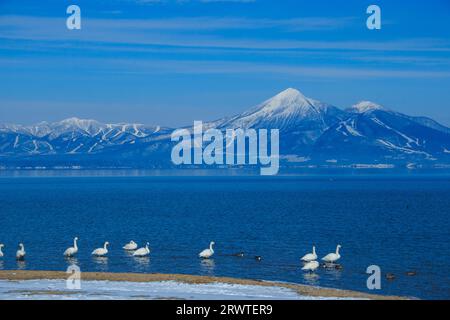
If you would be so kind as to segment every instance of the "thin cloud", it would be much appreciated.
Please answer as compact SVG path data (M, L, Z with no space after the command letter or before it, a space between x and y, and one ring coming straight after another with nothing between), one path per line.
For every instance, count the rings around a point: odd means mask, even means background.
M57 68L64 70L70 69L73 65L77 65L77 70L83 71L87 73L112 74L211 74L274 75L293 76L297 78L314 79L331 78L344 79L403 78L407 79L416 78L450 78L450 71L406 70L371 68L320 66L309 66L269 63L262 63L226 61L192 60L168 60L160 59L156 60L103 58L74 58L70 59L56 58L51 59L45 58L0 58L0 64L4 71L9 67L13 67L16 72L20 68L27 70L51 72Z
M381 56L359 56L347 57L351 60L363 62L376 63L384 63L401 64L408 65L415 64L413 65L432 66L450 66L450 59L447 57L430 57L408 56L388 56L385 55Z
M253 3L257 1L255 0L130 0L134 2L138 4L148 4L169 3L176 3L181 4L186 3L190 3L190 2L194 3L198 2L203 3ZM126 2L130 2L129 0Z
M450 42L439 39L404 39L388 41L306 41L289 39L289 34L284 39L252 38L235 38L214 32L218 30L231 29L239 30L243 29L282 28L289 30L296 28L320 28L329 23L325 18L318 18L279 20L230 18L217 19L208 17L194 18L175 18L166 20L96 19L83 19L83 30L69 31L65 28L65 18L54 18L15 16L2 16L0 20L0 37L7 39L14 39L69 42L79 41L84 42L107 43L181 47L204 48L217 48L267 50L332 50L355 51L407 51L446 52L450 51Z
M240 3L252 3L257 1L255 0L198 0L199 2L206 3ZM188 1L190 0L186 0Z
M276 29L280 31L290 32L322 30L329 30L346 27L352 24L357 19L350 17L333 18L325 17L310 17L283 19L276 19L228 17L193 17L189 18L179 17L174 18L156 19L95 19L83 18L83 27L107 29L114 30L119 28L131 31L177 31L181 32L192 31L242 30ZM0 16L0 26L7 28L12 28L8 31L17 30L21 30L22 32L39 27L46 29L51 26L54 27L59 26L64 28L65 17L56 17L12 16Z

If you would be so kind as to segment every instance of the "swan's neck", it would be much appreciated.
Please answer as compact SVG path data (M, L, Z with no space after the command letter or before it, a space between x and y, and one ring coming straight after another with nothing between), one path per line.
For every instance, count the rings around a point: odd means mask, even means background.
M339 245L336 249L336 255L339 255L340 246L339 248Z
M316 250L314 245L313 247L313 252L314 256L316 254Z
M74 248L77 250L78 249L77 245L77 241L78 240L74 239Z
M105 243L104 245L104 249L107 250L107 245L109 244Z
M4 247L0 246L0 253L2 253L2 250L3 248Z
M24 246L22 243L20 246L21 251L24 251Z
M211 242L210 246L210 250L213 252L214 251L213 248L213 244Z

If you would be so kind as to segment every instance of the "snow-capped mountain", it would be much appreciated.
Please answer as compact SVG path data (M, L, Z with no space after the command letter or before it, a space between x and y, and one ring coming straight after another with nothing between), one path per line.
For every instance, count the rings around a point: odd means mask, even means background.
M267 129L278 129L283 133L284 137L280 142L281 148L295 153L298 152L305 153L323 133L328 128L335 123L346 118L347 113L332 105L309 98L296 89L289 88L253 108L248 111L230 118L221 120L215 121L215 126L220 129L251 128L258 129L262 128Z
M362 101L347 109L341 109L335 106L307 97L296 89L290 88L243 113L230 117L206 123L206 127L213 127L221 130L242 128L267 129L280 129L280 149L282 165L288 166L372 164L391 164L403 166L414 164L426 166L450 165L450 129L429 118L408 116L370 101ZM107 124L92 120L72 118L53 123L43 122L30 126L0 124L0 167L65 167L70 166L93 167L172 167L170 154L173 144L170 139L171 128L122 123L116 124Z
M283 131L322 130L339 120L345 118L345 112L334 106L306 97L296 89L289 88L268 100L248 111L218 123L218 127L223 128L268 128L266 129L276 128Z
M76 118L71 118L53 123L42 122L38 124L30 126L12 125L0 125L0 154L6 155L9 154L17 155L24 154L63 154L94 153L99 152L106 148L117 145L134 144L139 138L145 138L162 131L167 130L159 127L146 126L141 124L129 124L125 123L115 124L106 124L93 120L84 120Z
M447 157L450 144L450 135L447 128L428 118L416 118L392 111L375 103L364 101L348 109L350 114L348 118L333 125L320 137L315 146L315 156L328 157L350 160L360 159L366 161L374 160L376 162L423 161L434 161Z
M353 113L362 113L371 112L377 110L382 110L387 111L387 109L380 105L376 103L369 101L362 101L358 103L347 109L348 112Z

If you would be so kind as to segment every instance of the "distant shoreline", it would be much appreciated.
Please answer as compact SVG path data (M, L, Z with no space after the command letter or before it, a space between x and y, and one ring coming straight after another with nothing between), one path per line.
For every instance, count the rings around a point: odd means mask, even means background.
M126 169L122 168L108 169L107 168L95 169L84 168L80 169L35 169L31 168L27 169L5 169L0 167L0 178L46 178L59 177L63 178L78 177L156 177L164 178L193 177L221 177L225 178L230 177L254 177L260 179L274 179L281 178L310 177L325 178L353 177L357 178L362 177L403 177L415 177L419 178L423 177L444 178L450 176L450 168L416 169L405 169L359 168L314 168L304 169L280 168L280 172L277 176L261 177L257 171L253 171L249 169L187 169L134 169L130 168Z
M277 287L289 289L294 291L301 296L333 298L343 298L371 300L406 300L406 297L377 295L353 291L318 287L289 283L241 279L226 277L220 277L200 276L176 274L147 274L125 273L111 273L83 272L80 280L91 281L137 282L161 282L172 281L190 284L203 284L220 283L240 285L246 285L268 287ZM0 280L13 281L38 280L66 280L68 275L64 272L56 271L35 271L13 270L2 270L0 273Z

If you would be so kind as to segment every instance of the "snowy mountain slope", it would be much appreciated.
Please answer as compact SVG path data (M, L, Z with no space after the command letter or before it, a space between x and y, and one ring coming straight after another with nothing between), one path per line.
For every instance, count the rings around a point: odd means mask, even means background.
M72 118L53 123L42 122L36 125L29 126L11 125L0 125L0 153L9 154L66 154L89 153L99 152L106 148L117 145L132 144L137 140L151 136L160 132L165 132L166 128L147 126L140 124L128 124L124 123L116 124L104 124L94 120L84 120L76 118Z
M405 116L410 120L422 125L436 130L441 131L445 133L450 134L450 128L444 126L440 124L434 120L426 117L421 117Z
M346 110L347 112L354 113L366 113L378 110L389 111L386 108L376 103L369 101L361 101Z
M297 90L289 88L253 108L248 111L230 118L215 121L213 125L220 129L252 128L257 129L279 129L284 138L280 140L280 149L290 153L294 152L302 154L307 153L309 149L328 127L341 120L347 116L346 112L334 106L307 97Z
M362 101L345 110L348 112L353 113L369 113L375 111L382 111L389 112L395 114L399 117L402 117L409 120L430 128L447 133L450 133L450 129L440 124L434 120L429 118L425 117L410 116L393 111L385 107L373 102L369 101Z
M365 102L363 106L359 105L350 109L351 115L345 120L337 123L326 131L317 142L315 149L315 156L339 158L354 160L359 159L379 161L391 160L396 162L400 160L417 161L434 161L443 156L450 145L450 134L440 128L435 126L436 122L430 120L426 122L418 121L414 118L387 109L373 103Z
M222 128L256 128L254 129L263 128L269 129L274 128L284 131L300 131L304 129L308 130L315 129L323 130L345 116L345 112L334 106L306 97L296 89L289 88L252 109L248 111L228 119L217 122L217 127Z

